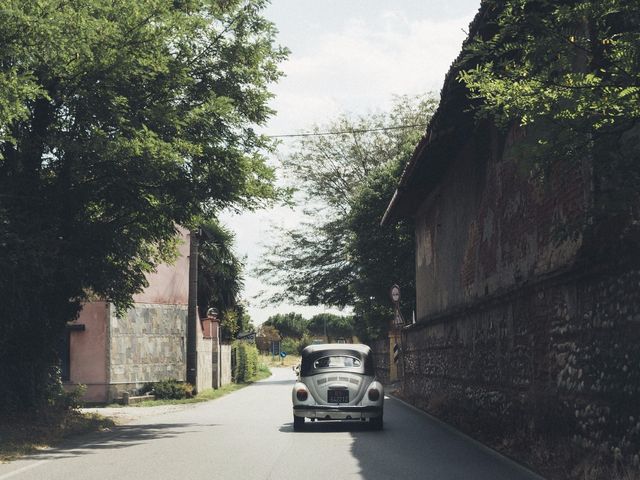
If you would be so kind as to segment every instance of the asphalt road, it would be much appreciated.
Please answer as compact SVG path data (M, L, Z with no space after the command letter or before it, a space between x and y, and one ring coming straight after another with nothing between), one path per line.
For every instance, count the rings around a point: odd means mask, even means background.
M276 369L272 377L214 401L144 416L112 431L77 438L55 449L8 464L0 464L0 479L33 480L112 479L124 480L143 479L164 480L184 478L195 479L281 480L296 479L340 480L344 479L393 480L524 480L541 478L481 446L425 415L389 397L385 402L385 430L371 431L361 424L317 422L307 423L304 432L293 432L290 394L295 375L288 369Z

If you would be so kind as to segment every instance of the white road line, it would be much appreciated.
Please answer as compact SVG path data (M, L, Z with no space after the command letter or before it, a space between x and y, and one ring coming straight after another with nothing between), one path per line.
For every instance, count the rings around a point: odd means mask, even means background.
M42 460L29 465L23 467L8 473L1 475L0 476L0 480L4 480L19 474L24 473L24 472L42 465L43 464L52 461L49 459L46 460Z

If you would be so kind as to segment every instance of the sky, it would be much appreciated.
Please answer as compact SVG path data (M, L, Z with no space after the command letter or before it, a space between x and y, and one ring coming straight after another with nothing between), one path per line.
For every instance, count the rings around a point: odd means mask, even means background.
M275 96L270 105L277 111L262 132L269 135L293 134L309 131L314 124L324 125L343 113L361 115L389 108L394 95L412 95L430 92L439 93L446 73L459 52L470 22L480 6L480 0L273 0L264 15L274 23L279 31L277 42L291 51L288 59L280 66L285 75L272 89ZM265 306L255 297L261 292L272 290L252 273L278 229L295 227L302 219L301 214L284 206L275 208L241 215L226 213L220 218L236 235L235 250L242 257L246 257L245 286L243 296L254 324L258 325L274 314L294 311L308 317L323 311L341 312L327 308L292 305L277 305ZM277 165L277 157L286 154L289 140L284 140L271 163Z

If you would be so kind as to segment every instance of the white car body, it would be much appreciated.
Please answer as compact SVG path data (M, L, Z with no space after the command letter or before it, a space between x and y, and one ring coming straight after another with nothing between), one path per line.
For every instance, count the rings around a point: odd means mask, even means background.
M295 430L301 429L306 417L312 420L338 420L369 421L374 429L382 429L384 398L384 386L375 379L372 355L369 347L361 344L324 344L322 345L312 345L304 349L297 381L294 386L292 394L294 425Z

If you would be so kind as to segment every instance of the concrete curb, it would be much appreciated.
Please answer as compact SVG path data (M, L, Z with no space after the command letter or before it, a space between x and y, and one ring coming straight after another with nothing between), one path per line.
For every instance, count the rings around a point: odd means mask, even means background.
M507 462L515 468L540 480L546 480L545 478L520 463L514 459L477 440L425 411L418 408L397 397L397 396L387 392L385 387L385 395L393 400L418 413L421 414L447 431L473 444L478 448L494 457L497 457Z

